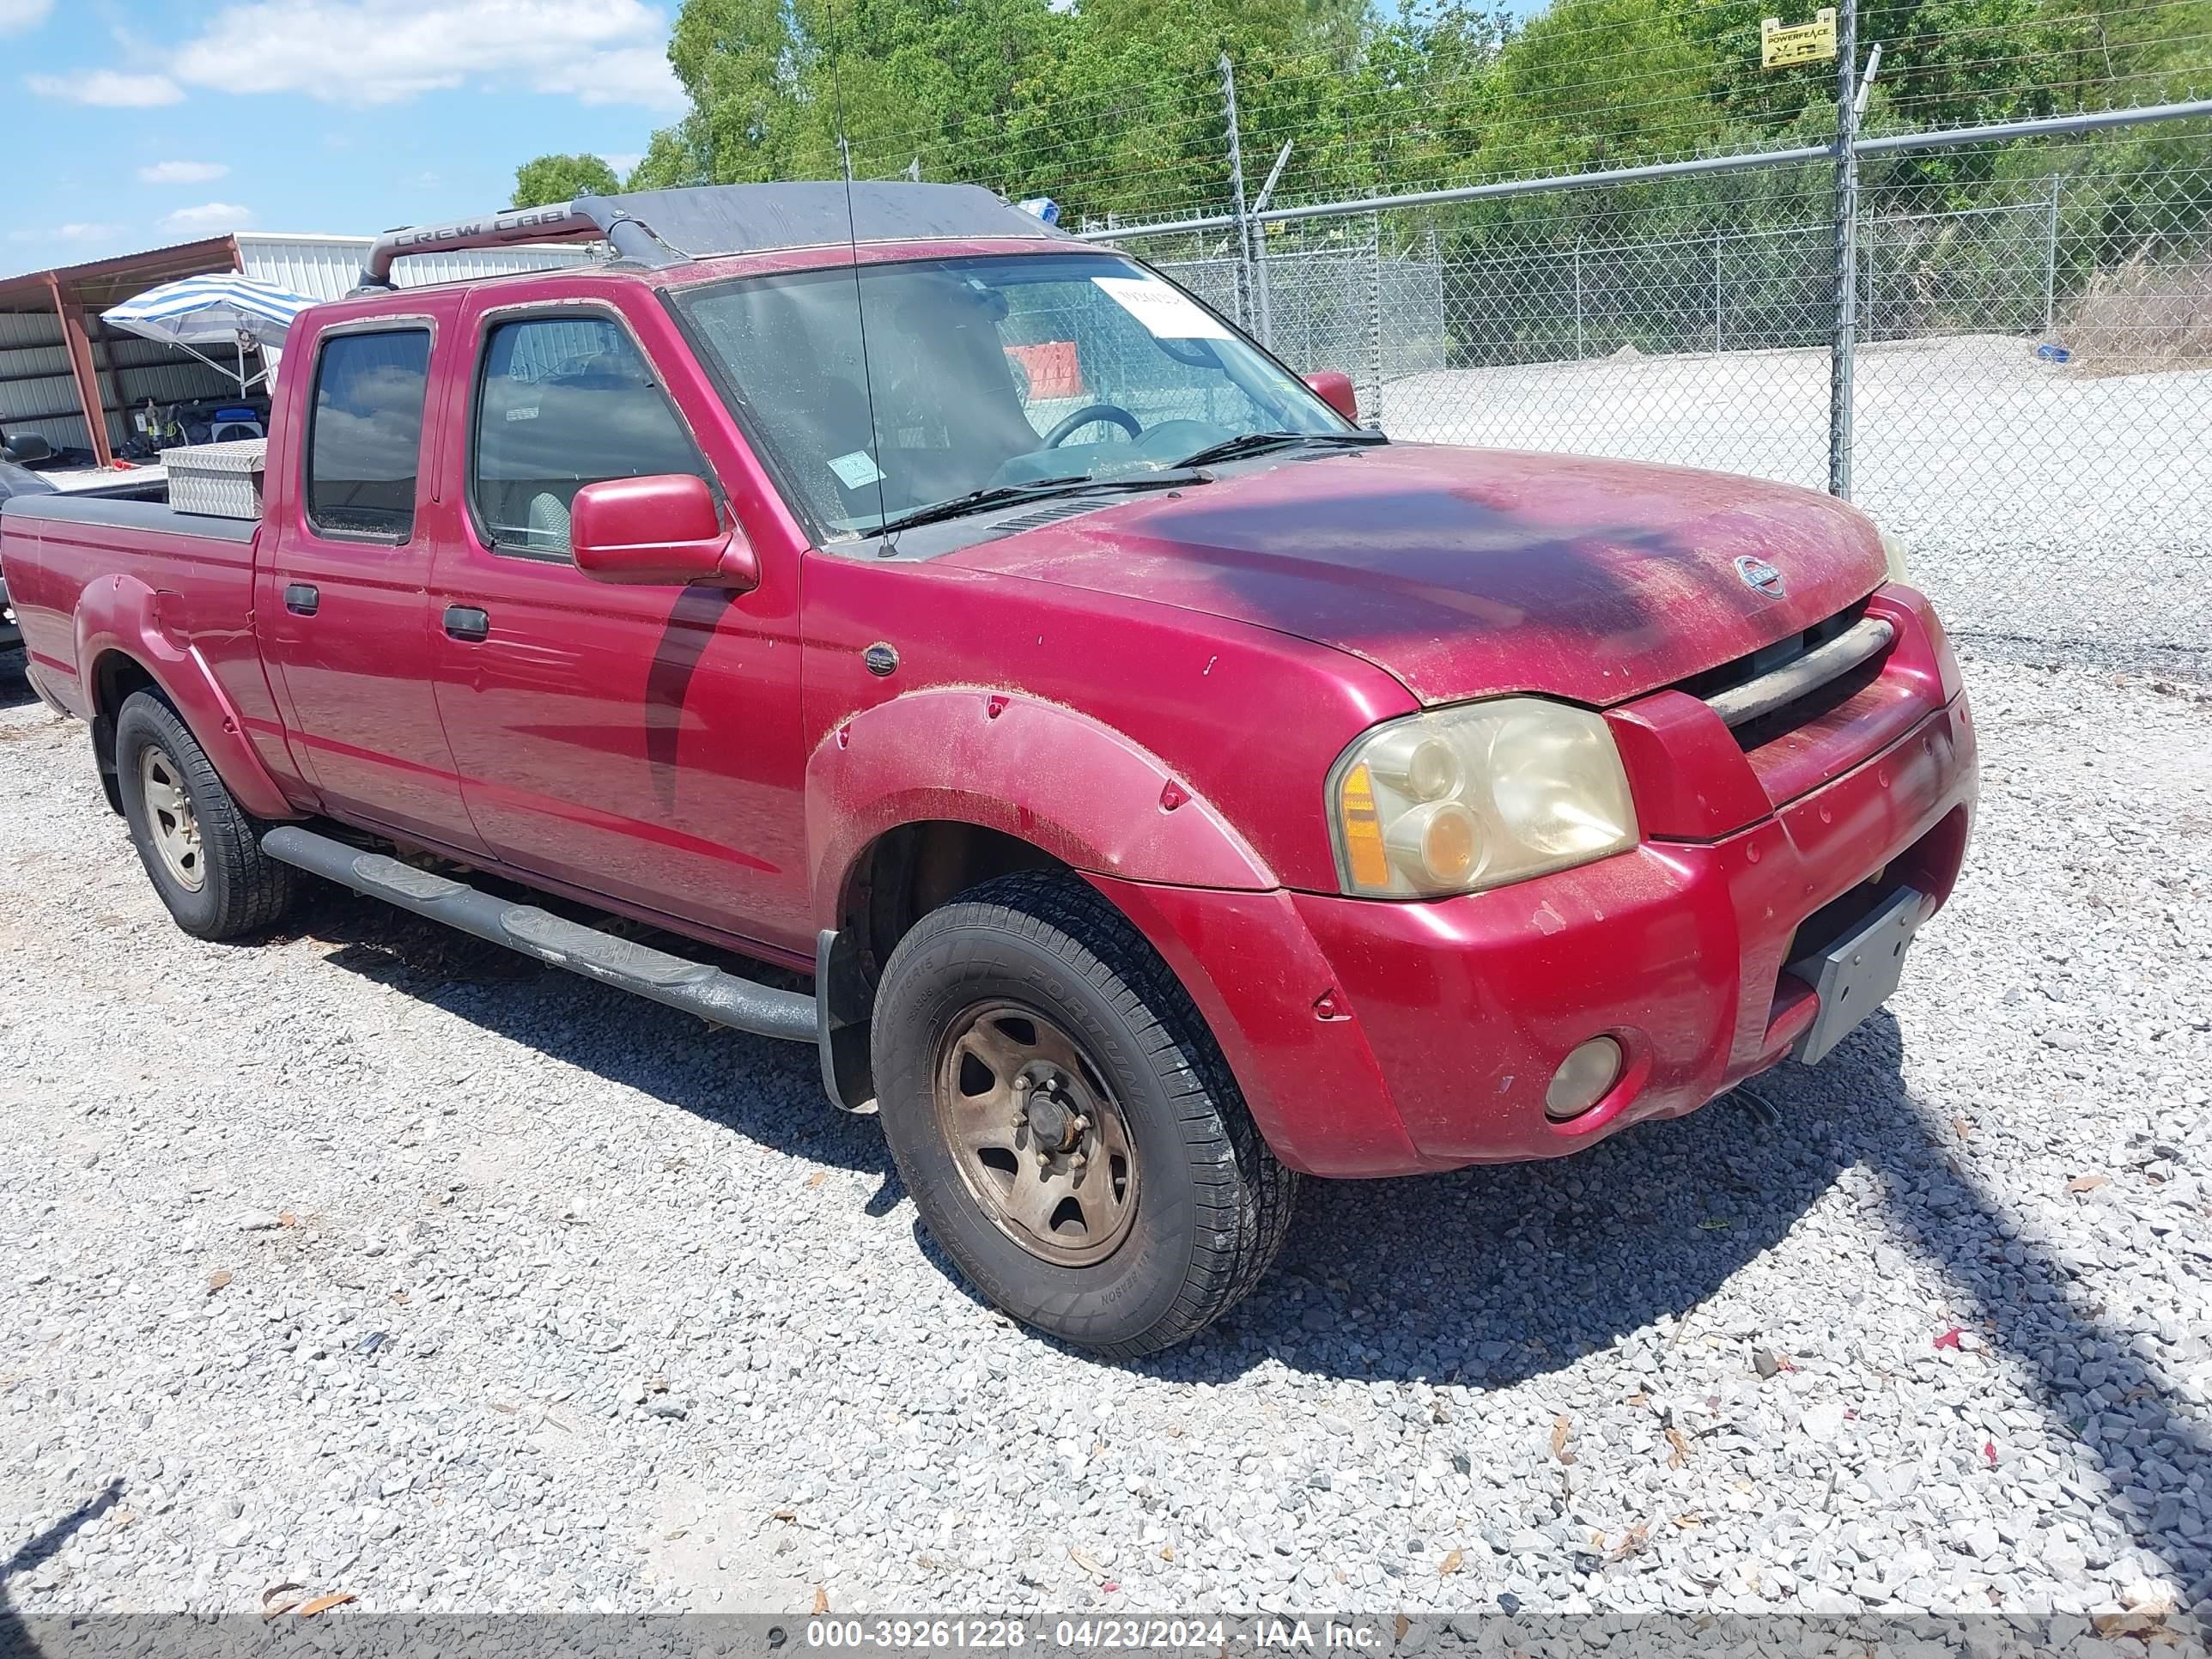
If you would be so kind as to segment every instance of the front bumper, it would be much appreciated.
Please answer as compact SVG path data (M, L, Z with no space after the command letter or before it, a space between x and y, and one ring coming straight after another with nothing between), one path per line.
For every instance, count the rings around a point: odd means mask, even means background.
M1708 841L1648 839L1631 853L1480 895L1416 904L1289 892L1237 894L1095 879L1161 948L1210 1021L1268 1143L1291 1166L1321 1176L1376 1176L1565 1155L1633 1122L1685 1114L1785 1057L1820 1012L1814 992L1784 970L1803 951L1799 929L1841 908L1878 874L1881 890L1917 888L1931 915L1948 897L1964 856L1978 777L1973 726L1962 694L1928 712L1875 751L1744 827ZM1615 1036L1626 1054L1623 1076L1598 1106L1566 1124L1546 1117L1543 1096L1555 1068L1574 1047L1599 1034Z

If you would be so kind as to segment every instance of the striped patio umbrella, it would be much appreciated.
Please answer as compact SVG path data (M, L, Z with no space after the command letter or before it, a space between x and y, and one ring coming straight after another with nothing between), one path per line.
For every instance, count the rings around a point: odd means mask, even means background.
M287 330L299 313L314 301L308 297L234 273L219 273L185 278L158 286L101 313L103 321L116 328L174 346L238 380L242 393L252 382L245 371L244 353L249 345L261 351L265 374L272 375ZM197 347L230 344L236 353L236 368L220 364Z

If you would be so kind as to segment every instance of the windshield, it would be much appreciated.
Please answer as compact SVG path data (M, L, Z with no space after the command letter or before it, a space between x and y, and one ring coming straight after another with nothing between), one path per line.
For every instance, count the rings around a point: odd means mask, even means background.
M1352 430L1304 385L1171 284L1118 256L1071 254L946 258L841 270L726 282L684 291L675 300L802 507L829 536L854 535L975 493L1054 480L1133 480L1249 433L1334 434Z

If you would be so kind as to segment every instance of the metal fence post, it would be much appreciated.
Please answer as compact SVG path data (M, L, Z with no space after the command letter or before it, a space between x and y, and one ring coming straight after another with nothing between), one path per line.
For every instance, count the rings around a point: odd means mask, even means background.
M1856 258L1857 207L1856 0L1838 0L1837 124L1833 214L1834 262L1834 311L1831 353L1831 390L1829 429L1829 491L1847 501L1851 494L1853 388L1856 288Z
M1266 226L1254 221L1250 226L1253 247L1252 264L1259 335L1261 343L1273 351L1274 345L1272 288ZM1255 215L1267 207L1292 151L1294 140L1285 140L1249 212Z
M1579 361L1586 356L1583 270L1583 251L1578 244L1574 251L1574 289L1577 357Z
M2055 329L2055 296L2057 249L2063 175L2054 173L2050 180L2050 196L2046 231L2046 258L2045 262L2043 330L2049 336Z
M1372 216L1372 258L1370 295L1371 349L1375 392L1369 417L1378 423L1381 418L1384 369L1383 337L1382 264L1380 215Z
M1723 351L1723 307L1722 241L1720 231L1717 225L1713 235L1713 293L1714 349L1717 356Z
M1435 313L1438 334L1436 368L1440 370L1450 367L1450 328L1445 308L1445 289L1441 250L1436 225L1432 217L1427 227L1427 257L1434 283Z
M1862 325L1854 331L1869 341L1878 340L1879 247L1879 222L1869 218L1863 227L1865 234L1863 253L1866 267L1866 307Z
M1241 156L1241 141L1232 60L1224 50L1218 61L1222 82L1235 232L1237 246L1237 280L1238 322L1249 329L1252 325L1251 228L1248 215Z

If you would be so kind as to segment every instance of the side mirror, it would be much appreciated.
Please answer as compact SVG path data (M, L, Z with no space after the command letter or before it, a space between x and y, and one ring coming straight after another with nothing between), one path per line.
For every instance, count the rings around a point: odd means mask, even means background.
M571 545L577 568L596 580L624 585L709 584L742 591L756 587L760 580L757 562L741 531L723 526L709 486L696 475L677 474L603 480L579 489L570 507Z
M1348 375L1340 370L1326 369L1307 374L1304 378L1304 383L1334 410L1348 421L1357 423L1358 416L1356 388Z
M0 459L21 464L52 459L53 452L47 440L40 435L25 433L0 441Z

